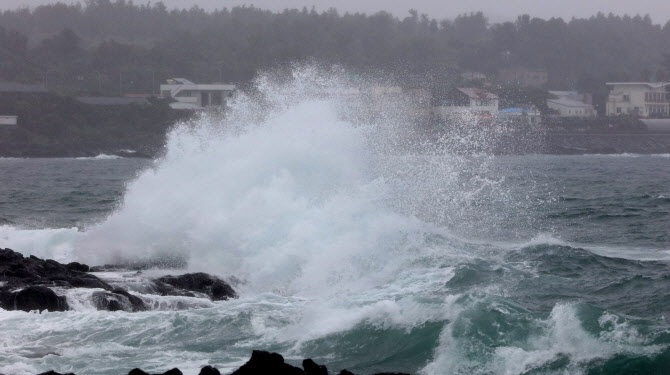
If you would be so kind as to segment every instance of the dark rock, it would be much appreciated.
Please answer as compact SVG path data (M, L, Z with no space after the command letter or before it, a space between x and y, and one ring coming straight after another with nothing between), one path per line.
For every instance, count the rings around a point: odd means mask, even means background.
M123 296L127 298L132 307L132 311L136 312L137 311L143 311L147 310L143 300L141 298L131 294L125 290L117 288L112 291L112 293Z
M194 296L193 292L203 294L215 301L224 300L231 298L237 298L237 295L230 285L217 277L204 273L192 273L176 276L168 275L155 280L156 288L161 295L189 295Z
M328 372L326 366L317 364L311 359L306 359L304 360L303 361L303 367L306 375L328 375Z
M128 262L117 264L109 264L98 266L94 266L90 268L90 272L121 271L141 271L151 269L185 269L188 263L186 258L179 256L175 256L171 257L163 257L159 259L152 259Z
M24 258L22 254L16 252L10 249L0 249L0 281L4 281L13 288L17 288L32 285L71 287L100 288L112 291L112 287L95 276L73 268L83 269L84 265L70 267L57 262L53 260L45 260L32 256Z
M218 369L208 365L208 366L203 367L200 372L199 375L221 375Z
M59 296L49 288L41 286L30 286L18 291L0 291L0 306L7 310L21 310L26 312L35 310L44 311L42 310L53 311L65 311L69 309L65 296Z
M117 288L111 292L103 291L93 293L92 297L95 305L98 310L135 312L140 311L144 311L147 309L142 299L129 293L123 289Z
M52 370L50 370L50 371L38 374L39 375L76 375L72 373L67 373L63 374L56 372Z
M90 268L88 265L83 264L76 262L71 262L66 265L66 266L69 270L81 272L89 272Z
M372 375L409 375L411 374L401 373L379 373L375 374ZM357 375L347 370L343 370L338 374L341 375Z
M250 359L250 360L233 373L231 375L259 375L263 374L282 375L304 375L305 373L302 369L286 364L283 358L280 354L254 350Z
M173 368L173 369L167 371L162 374L154 374L157 375L183 375L181 371L177 368ZM152 375L150 374L145 372L140 369L136 368L132 370L131 370L128 375Z

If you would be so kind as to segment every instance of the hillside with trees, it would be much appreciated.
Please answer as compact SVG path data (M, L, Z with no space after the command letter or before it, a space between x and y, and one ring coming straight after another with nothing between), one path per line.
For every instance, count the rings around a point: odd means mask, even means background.
M541 19L522 14L515 22L490 24L484 13L463 14L451 20L436 20L410 9L407 17L399 18L388 13L362 14L341 13L334 9L323 12L306 9L275 13L252 7L238 7L207 12L197 7L171 10L159 2L137 5L130 1L87 0L85 5L57 4L5 11L0 14L0 79L27 82L46 82L49 89L67 93L87 92L109 95L128 93L153 93L164 78L178 76L201 82L224 81L240 84L248 82L258 71L293 62L308 60L339 64L360 74L384 71L398 80L424 79L437 84L449 83L458 71L478 71L493 76L502 68L519 66L546 70L549 74L548 88L561 89L602 90L606 80L655 80L670 79L670 23L654 24L649 16L623 16L599 14L587 19Z

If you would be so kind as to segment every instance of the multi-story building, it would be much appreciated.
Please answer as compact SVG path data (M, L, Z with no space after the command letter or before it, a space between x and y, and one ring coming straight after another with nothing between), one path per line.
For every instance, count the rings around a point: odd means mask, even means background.
M670 82L660 83L636 82L617 82L606 84L610 87L610 91L606 105L606 112L607 116L620 116L625 115L636 116L642 118L657 118L670 117Z
M579 117L583 118L594 117L597 115L596 111L592 104L589 103L591 95L581 94L575 91L548 91L555 97L547 100L547 106L556 112L557 116L562 117Z
M435 117L444 119L458 115L474 115L480 117L488 117L497 116L499 100L498 96L484 90L475 88L456 88L449 91L444 95L436 96L433 99L432 112Z
M227 98L231 97L236 87L229 84L197 84L183 78L167 79L167 84L160 85L161 95L164 98L171 98L176 101L170 104L173 109L183 109L200 110L210 108L224 107Z

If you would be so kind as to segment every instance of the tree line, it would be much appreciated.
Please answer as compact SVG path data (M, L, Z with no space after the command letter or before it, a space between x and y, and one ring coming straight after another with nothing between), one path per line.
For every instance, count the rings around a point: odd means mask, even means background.
M306 60L337 64L360 74L375 74L381 71L401 82L446 85L454 82L460 71L476 71L494 77L500 68L521 67L546 70L549 74L547 88L601 91L607 80L670 80L670 23L654 24L649 16L622 16L600 13L588 18L565 20L559 18L543 19L521 14L516 21L491 24L482 12L459 15L453 19L437 20L411 9L405 18L385 12L372 14L341 13L334 9L321 12L305 8L273 12L253 7L238 7L209 11L197 7L170 10L161 2L138 5L126 0L88 0L83 4L55 4L0 12L0 79L44 83L51 89L67 93L96 93L110 95L129 93L154 93L159 82L169 77L184 77L199 82L225 81L244 85L259 71Z

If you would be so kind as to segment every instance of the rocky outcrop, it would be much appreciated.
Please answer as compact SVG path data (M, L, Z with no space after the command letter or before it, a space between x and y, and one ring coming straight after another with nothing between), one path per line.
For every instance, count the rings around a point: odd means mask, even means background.
M306 359L302 361L303 369L285 363L284 359L280 354L265 351L253 350L250 360L230 375L329 375L326 366L317 364L311 359ZM127 374L130 375L183 375L179 369L174 368L161 374L150 374L136 367ZM199 375L221 375L218 369L208 365L204 367L200 370ZM376 375L410 375L405 373L377 373ZM357 375L349 371L343 370L338 374L343 375ZM46 372L38 375L61 375L53 371ZM75 374L65 374L69 375Z
M328 375L328 372L326 366L317 364L311 359L304 359L302 365L303 363L303 368L306 375Z
M50 311L65 311L70 309L64 296L58 296L55 292L48 288L43 286L30 286L25 288L14 291L6 290L0 291L0 307L9 310L20 310L28 312L35 310L41 311L45 310Z
M93 301L97 309L111 311L122 311L131 312L144 311L147 309L142 299L129 293L123 289L117 288L109 292L96 292L92 294Z
M208 365L208 366L203 367L199 373L199 375L221 375L221 374L218 369Z
M15 289L30 286L62 287L67 288L77 287L90 288L99 288L109 290L113 289L110 285L101 280L98 277L79 270L84 268L84 265L76 264L65 265L53 260L44 260L33 256L25 257L21 254L10 249L0 249L0 281L5 289L9 287Z
M45 260L33 256L25 257L21 254L9 249L0 249L0 307L7 310L40 311L65 311L69 309L66 299L55 292L52 288L56 287L61 289L76 288L90 288L99 289L92 293L91 298L94 306L99 310L132 312L143 311L148 309L143 299L120 288L116 288L89 272L105 270L129 270L120 266L90 267L84 264L73 262L65 265L53 260ZM191 273L177 276L170 275L147 281L150 293L161 295L198 297L207 298L213 301L222 301L232 298L237 298L237 294L229 284L214 276L203 273ZM134 265L141 268L148 267L148 263Z
M140 369L136 368L132 370L131 370L128 375L183 375L183 374L179 369L175 368L172 369L165 372L161 374L150 374L143 371Z
M44 260L33 256L25 257L21 254L10 249L0 249L0 307L7 310L37 311L67 311L69 307L65 297L58 295L50 288L54 287L65 288L94 288L103 290L93 293L94 303L98 309L114 311L141 311L146 309L143 300L123 290L113 287L97 277L88 273L89 266L75 262L65 265L53 260Z
M283 358L280 354L263 351L253 350L250 360L237 370L232 373L232 375L251 375L264 374L287 375L303 375L306 373L301 369L285 363Z
M237 298L237 295L230 285L217 277L204 273L192 273L176 276L169 275L154 280L158 294L165 295L198 296L198 294L203 295L214 301L228 300L230 298Z

